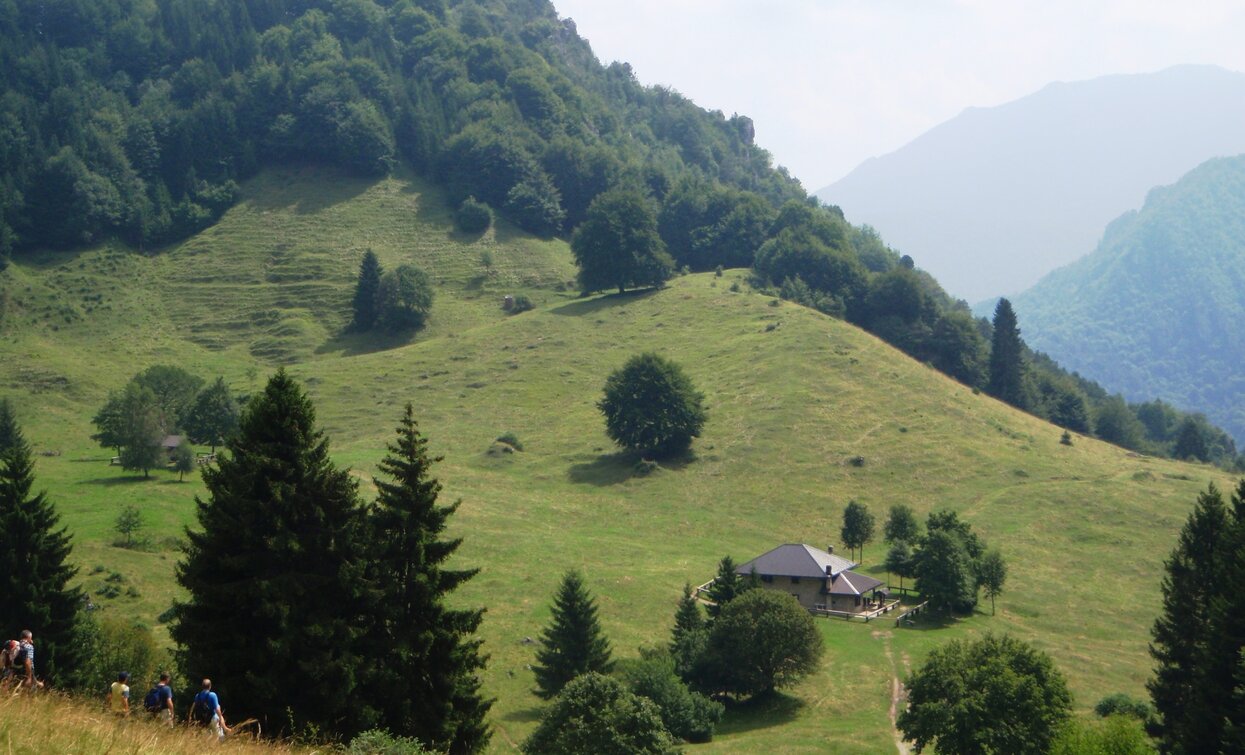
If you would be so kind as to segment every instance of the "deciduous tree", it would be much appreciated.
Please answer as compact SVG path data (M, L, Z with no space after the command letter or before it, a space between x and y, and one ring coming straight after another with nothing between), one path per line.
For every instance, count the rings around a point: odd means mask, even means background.
M1065 681L1049 656L1010 636L988 635L977 641L954 640L932 651L926 662L907 680L908 706L898 717L897 727L918 753L931 746L935 752L959 755L985 755L994 753L1045 754L1071 713L1071 698Z
M991 601L991 615L995 614L995 598L1002 593L1007 574L1007 568L1001 552L996 549L992 549L985 552L977 564L978 580L986 595Z
M651 700L631 693L618 681L600 673L590 671L569 682L552 706L546 710L537 728L523 744L522 751L528 755L580 755L587 753L606 755L665 755L679 752L673 739L663 724L659 709Z
M920 536L920 524L911 507L905 504L896 504L891 506L884 527L884 540L888 543L894 543L898 541L904 541L908 543L916 542Z
M216 447L224 442L238 427L239 409L238 403L221 377L217 377L213 383L199 393L189 411L185 423L185 428L191 440L196 443L209 445L214 455Z
M772 590L758 589L749 591L723 606L711 628L706 651L707 678L703 681L714 691L749 696L760 694L794 682L818 669L823 651L823 642L812 617L792 596Z
M600 194L590 204L584 221L572 236L572 251L579 269L580 288L586 293L616 287L621 294L628 287L661 285L670 277L673 271L673 264L657 231L656 215L648 199L637 191L626 189L614 189Z
M862 561L864 545L871 541L874 534L875 521L873 516L865 505L851 500L845 507L843 515L843 524L841 530L841 539L853 551L860 549Z
M702 394L698 392L690 379L677 364L656 354L647 353L631 357L624 366L610 375L605 384L604 395L598 406L605 417L607 434L618 444L642 454L660 458L672 456L687 450L694 438L699 436L706 418Z

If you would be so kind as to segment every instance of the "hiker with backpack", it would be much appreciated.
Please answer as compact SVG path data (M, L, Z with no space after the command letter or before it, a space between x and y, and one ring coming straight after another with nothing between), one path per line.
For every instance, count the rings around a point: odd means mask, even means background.
M33 690L42 685L36 681L34 673L34 662L35 650L32 632L28 629L21 632L21 638L16 651L11 660L11 675L18 686L23 686Z
M130 691L128 684L129 674L123 671L118 674L117 679L111 686L106 696L105 705L106 709L112 712L117 718L127 718L131 712L129 703Z
M158 684L150 690L144 700L144 708L153 718L171 727L174 721L174 712L173 693L169 684L170 678L169 673L162 673L159 678Z
M211 680L206 678L202 681L202 690L195 695L188 720L190 723L206 726L214 733L219 741L223 741L226 734L230 731L225 722L217 694L211 690Z

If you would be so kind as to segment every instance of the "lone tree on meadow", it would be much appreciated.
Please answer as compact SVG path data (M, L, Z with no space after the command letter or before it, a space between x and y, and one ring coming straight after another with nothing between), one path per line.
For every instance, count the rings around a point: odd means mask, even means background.
M943 530L929 532L917 556L914 571L917 589L933 610L946 614L971 611L976 602L977 586L973 560L969 555L962 541L952 532Z
M233 710L260 719L271 732L315 726L346 737L376 722L376 710L363 690L366 648L360 629L371 605L365 575L372 544L366 538L365 510L358 500L354 478L331 462L327 440L316 426L313 405L293 379L280 369L243 411L238 432L226 442L227 453L202 472L208 498L195 500L198 529L190 529L176 576L188 597L175 605L171 636L182 649L182 667L189 676L210 676Z
M353 315L352 326L359 330L368 330L376 324L378 317L377 305L380 282L384 272L374 252L368 248L364 254L361 262L352 303Z
M1014 311L1008 299L1000 298L994 314L987 391L990 395L1020 409L1028 409L1024 380L1023 344Z
M133 548L137 541L135 536L144 528L145 524L141 510L133 505L127 505L118 516L114 523L114 530L125 539L116 544L124 548Z
M424 271L412 265L402 265L382 275L377 291L376 308L377 323L387 330L393 332L422 327L431 311L434 295L431 279Z
M6 400L0 400L0 523L0 607L0 629L6 637L17 637L21 630L30 629L38 635L37 674L55 684L71 675L84 660L79 629L79 612L83 595L79 588L70 586L78 570L70 565L71 543L54 506L44 493L34 493L34 463L30 447L16 420L12 405Z
M986 596L991 600L991 615L995 615L995 598L1002 593L1007 574L1006 563L1000 551L993 549L985 552L977 564L978 578Z
M216 446L220 445L238 428L239 406L222 377L218 377L215 381L199 393L190 408L184 423L186 430L192 442L203 445L209 445L214 455Z
M621 293L628 287L654 286L662 284L672 276L674 265L658 232L656 213L649 199L639 192L631 189L613 189L598 195L589 206L584 221L575 231L570 245L580 272L578 276L581 290L586 293L615 288Z
M863 546L872 540L874 533L875 521L873 516L865 505L851 500L844 509L841 539L854 553L856 549L860 549L860 557L863 561Z
M722 607L710 630L705 655L706 678L701 681L715 691L747 696L762 694L797 681L818 668L823 651L823 642L812 617L792 596L772 590L757 589L746 592Z
M696 390L692 382L677 364L656 354L644 353L633 357L621 368L610 375L605 384L604 395L598 406L605 417L607 435L620 445L650 457L667 458L686 451L694 438L699 436L707 416L703 404L703 395Z
M116 413L117 423L115 438L120 444L119 462L126 471L142 471L145 477L149 477L149 471L161 465L163 458L161 443L166 430L157 398L152 390L132 380L125 387L118 398Z
M427 439L420 434L409 402L380 468L383 477L376 480L378 499L370 522L373 541L369 580L381 586L377 602L370 612L372 624L366 644L373 650L372 665L367 675L366 693L377 702L382 727L404 736L413 736L437 751L460 753L479 751L491 737L485 716L493 702L482 697L478 675L486 662L476 635L484 610L450 607L447 603L452 592L476 575L479 569L450 569L445 566L461 544L461 539L444 537L448 520L459 504L438 505L441 483L431 476L431 466L442 459L429 454Z
M1036 755L1049 752L1053 739L1070 716L1072 699L1065 681L1049 656L1010 636L988 635L977 641L954 640L932 651L926 662L907 680L908 705L895 724L918 753L931 746L935 752L959 755L986 755L990 753L1014 753L1018 755Z
M582 575L573 569L565 574L555 597L551 621L541 635L541 646L536 655L537 664L533 668L537 684L537 694L544 699L554 698L574 677L591 672L608 674L613 666L609 642L603 635L599 622L595 603L584 584Z

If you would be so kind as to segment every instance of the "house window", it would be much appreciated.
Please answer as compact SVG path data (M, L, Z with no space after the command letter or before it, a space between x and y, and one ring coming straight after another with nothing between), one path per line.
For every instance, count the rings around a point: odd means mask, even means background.
M791 584L798 584L800 580L799 577L793 576L791 577L790 578Z
M773 583L773 575L761 575L761 581L765 583Z
M857 596L855 596L854 602L855 606L860 606L861 604L861 598L858 594Z

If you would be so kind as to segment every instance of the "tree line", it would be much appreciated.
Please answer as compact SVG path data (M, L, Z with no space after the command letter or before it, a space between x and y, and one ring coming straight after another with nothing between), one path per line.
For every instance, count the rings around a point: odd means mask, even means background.
M349 738L367 730L385 730L443 752L466 753L483 749L491 734L484 717L493 703L481 693L479 673L486 661L476 635L484 610L450 605L446 597L478 572L450 564L462 540L445 536L446 524L459 504L438 502L441 485L430 472L436 462L408 404L380 466L375 502L361 500L354 477L328 459L328 440L316 425L314 408L302 389L282 370L245 406L216 463L204 469L207 497L196 499L197 527L189 529L175 576L187 595L169 613L177 663L185 678L213 677L215 687L235 710L262 720L265 733ZM0 534L5 569L0 584L9 632L32 627L40 637L39 674L58 686L94 689L104 677L135 657L148 662L155 648L134 648L142 641L131 627L115 632L83 611L82 592L72 586L71 545L49 499L33 492L33 460L9 402L0 402Z

